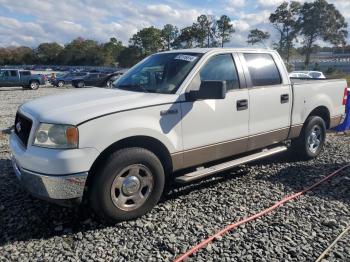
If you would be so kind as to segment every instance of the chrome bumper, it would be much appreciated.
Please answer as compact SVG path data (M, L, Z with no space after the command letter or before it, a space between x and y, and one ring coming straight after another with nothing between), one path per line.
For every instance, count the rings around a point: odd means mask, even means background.
M88 173L86 172L79 173L67 175L48 175L37 173L21 168L16 162L15 158L12 155L12 163L14 171L17 177L24 188L32 194L37 197L49 200L65 200L81 198L83 195L85 184L87 177Z

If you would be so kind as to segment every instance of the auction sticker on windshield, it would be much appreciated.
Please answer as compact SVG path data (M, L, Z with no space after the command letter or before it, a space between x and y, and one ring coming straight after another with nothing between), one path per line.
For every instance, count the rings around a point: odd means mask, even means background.
M189 55L180 54L178 55L173 59L188 61L189 62L193 62L196 58L197 60L197 56L193 56Z

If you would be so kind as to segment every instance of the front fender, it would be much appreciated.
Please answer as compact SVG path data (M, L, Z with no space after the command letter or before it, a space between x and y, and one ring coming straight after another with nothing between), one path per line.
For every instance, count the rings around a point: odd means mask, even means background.
M167 148L170 153L181 151L182 149L181 116L181 109L179 104L171 104L169 105L162 105L140 109L116 113L101 117L87 122L79 126L79 147L93 147L101 152L103 151L112 144L123 139L135 136L147 136L158 140ZM165 110L169 110L169 108L177 110L178 114L165 115L161 116L160 111Z

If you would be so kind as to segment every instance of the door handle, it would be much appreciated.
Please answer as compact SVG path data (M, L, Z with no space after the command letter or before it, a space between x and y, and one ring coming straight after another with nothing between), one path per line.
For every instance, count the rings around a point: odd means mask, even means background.
M246 99L242 99L244 100L238 100L236 104L237 108L237 111L247 110L248 108L248 100Z
M281 104L286 103L289 101L289 94L282 94L280 98L280 100Z

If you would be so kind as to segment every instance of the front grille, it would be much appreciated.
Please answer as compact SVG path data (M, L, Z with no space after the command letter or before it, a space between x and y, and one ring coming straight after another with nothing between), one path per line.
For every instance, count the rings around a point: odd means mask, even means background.
M31 120L19 113L17 113L16 116L15 121L15 125L14 127L16 135L17 135L25 146L27 146L28 141L32 125L32 120Z

